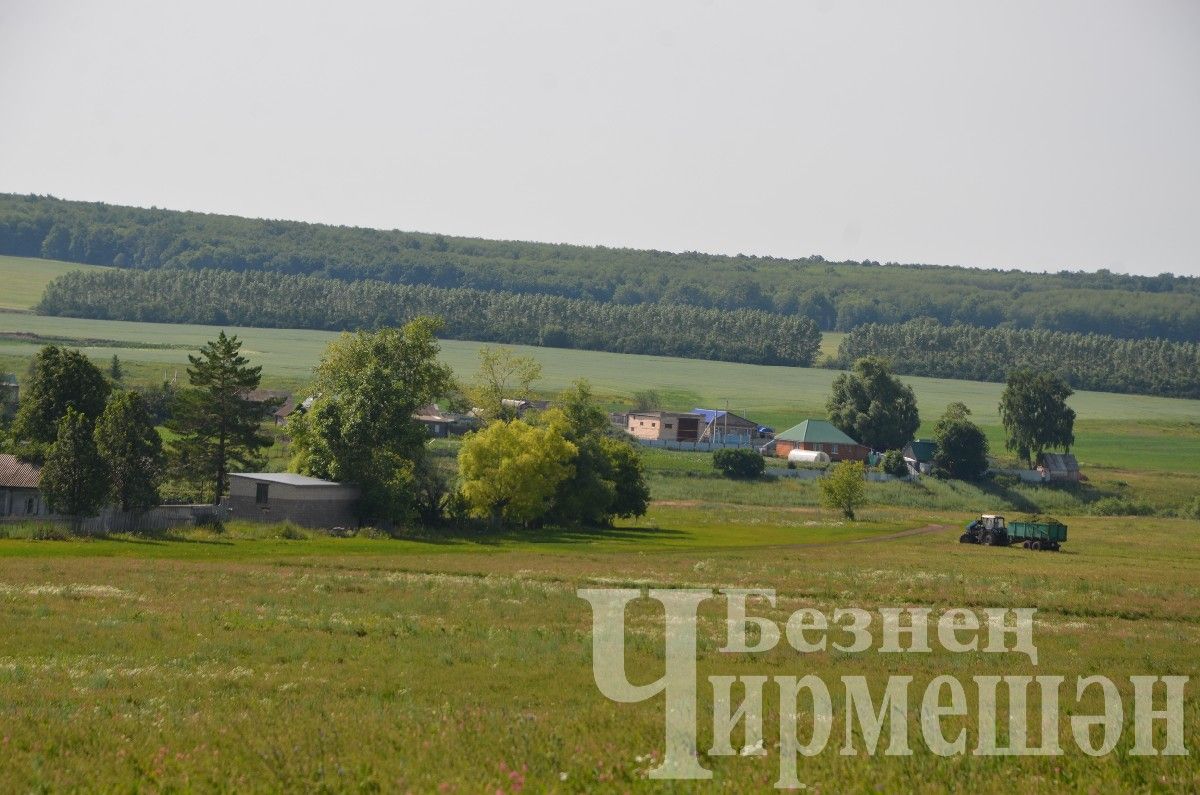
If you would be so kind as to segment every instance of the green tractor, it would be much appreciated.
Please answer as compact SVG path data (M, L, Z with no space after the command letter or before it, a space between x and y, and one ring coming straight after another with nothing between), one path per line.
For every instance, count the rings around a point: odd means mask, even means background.
M960 543L968 543L992 546L1008 546L1010 542L1008 531L1004 516L985 514L966 526L965 531L960 537Z
M960 543L982 544L992 546L1008 546L1013 543L1021 542L1023 548L1033 551L1058 551L1067 539L1067 526L1059 521L1045 517L1029 517L1038 521L1019 521L1007 526L1004 516L984 514L966 526L964 532L960 537Z

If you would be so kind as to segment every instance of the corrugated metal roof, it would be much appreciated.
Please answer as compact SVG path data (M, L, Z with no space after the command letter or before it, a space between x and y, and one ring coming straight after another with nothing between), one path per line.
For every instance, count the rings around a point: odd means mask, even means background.
M38 488L40 480L40 469L34 465L21 461L14 456L6 454L0 454L0 487L11 488Z
M270 482L303 487L328 486L341 486L341 483L293 473L230 473L230 477L239 477L262 482Z
M799 442L855 445L860 444L826 420L808 419L777 435L775 439L784 441Z
M1070 454L1066 454L1043 452L1039 458L1042 465L1052 472L1070 472L1079 470L1078 462L1074 455Z

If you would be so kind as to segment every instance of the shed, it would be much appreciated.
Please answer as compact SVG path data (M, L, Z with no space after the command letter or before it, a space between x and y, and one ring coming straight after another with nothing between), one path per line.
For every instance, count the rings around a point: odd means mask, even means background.
M20 460L14 456L0 453L0 520L11 519L22 519L49 515L49 509L40 491L40 470L37 466Z
M825 452L832 461L852 460L857 461L865 461L870 452L869 448L853 439L826 420L808 419L779 434L774 439L774 450L777 457L786 459L793 449Z
M229 518L275 522L286 521L313 528L326 528L351 526L357 523L356 511L360 492L356 486L293 473L230 473L230 494L222 504Z
M932 471L934 459L937 451L937 442L929 439L917 439L909 442L903 447L902 454L910 472L917 474L928 474Z
M1043 473L1047 480L1058 481L1079 482L1082 478L1078 462L1074 455L1067 453L1053 453L1043 452L1038 457L1038 471Z

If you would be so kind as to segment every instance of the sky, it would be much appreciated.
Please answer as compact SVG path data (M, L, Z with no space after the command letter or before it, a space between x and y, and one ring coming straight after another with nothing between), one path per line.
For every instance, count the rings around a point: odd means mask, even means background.
M0 0L0 190L106 202L485 237L662 249L1053 270L1200 274L1200 5L1192 0L1104 1L902 2L578 2L559 0L452 2L76 2Z

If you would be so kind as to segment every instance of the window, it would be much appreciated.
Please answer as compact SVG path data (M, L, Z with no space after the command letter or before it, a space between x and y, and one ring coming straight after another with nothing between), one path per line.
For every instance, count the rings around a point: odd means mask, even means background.
M664 428L668 429L672 429L674 424L670 423L664 423Z
M255 502L259 504L264 504L268 502L268 498L269 484L265 483L258 483L256 486L256 491Z
M26 499L26 509L25 513L28 515L34 515L36 512L36 499L32 497Z
M839 453L838 452L838 446L837 444L833 444L832 446L831 444L831 452L835 454Z

